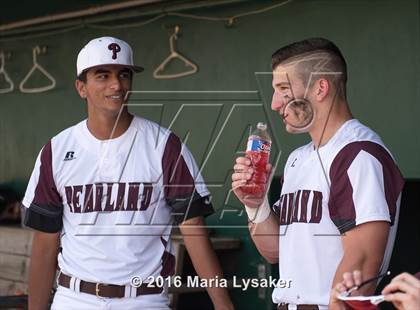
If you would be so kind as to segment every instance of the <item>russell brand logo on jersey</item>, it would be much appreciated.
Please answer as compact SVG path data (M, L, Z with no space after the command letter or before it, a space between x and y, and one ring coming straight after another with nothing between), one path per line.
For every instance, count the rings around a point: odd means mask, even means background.
M151 183L142 183L135 182L131 183L103 183L79 185L69 186L65 186L65 191L68 205L71 213L78 213L120 211L144 211L149 207L152 194L153 188Z
M72 151L68 151L70 152L67 152L65 156L64 161L67 161L75 159L74 154L76 152Z
M299 190L294 193L289 193L281 195L279 202L274 205L276 212L280 217L280 225L287 225L295 222L298 223L320 223L322 216L322 199L323 197L322 192L307 190Z

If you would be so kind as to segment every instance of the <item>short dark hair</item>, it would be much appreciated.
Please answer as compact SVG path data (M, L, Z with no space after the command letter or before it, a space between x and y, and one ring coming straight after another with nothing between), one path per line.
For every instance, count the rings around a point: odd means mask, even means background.
M80 73L77 77L77 79L83 82L84 83L88 82L87 81L87 71L89 70L84 70L86 71L82 71L82 73Z
M272 56L272 69L274 70L281 64L285 64L292 63L296 61L297 65L297 73L305 85L311 86L308 83L312 73L316 73L319 72L318 76L325 78L333 83L345 98L346 94L347 70L347 65L343 55L337 46L329 40L324 38L309 38L304 40L292 43L277 50ZM327 74L330 72L340 74ZM318 53L319 57L310 57L312 56L316 56Z

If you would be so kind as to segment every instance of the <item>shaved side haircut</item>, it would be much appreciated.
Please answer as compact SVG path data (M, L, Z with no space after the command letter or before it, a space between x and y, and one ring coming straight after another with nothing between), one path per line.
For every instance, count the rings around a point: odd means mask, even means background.
M311 87L316 80L320 78L324 78L333 84L337 91L337 95L345 99L346 95L347 69L346 61L338 47L332 42L323 38L311 38L295 42L279 49L272 56L272 70L274 70L280 65L293 65L296 73L306 87Z

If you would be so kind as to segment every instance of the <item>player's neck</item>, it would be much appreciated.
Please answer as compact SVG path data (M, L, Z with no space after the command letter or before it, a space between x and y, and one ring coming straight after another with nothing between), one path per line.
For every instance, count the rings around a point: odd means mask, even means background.
M324 115L319 116L316 121L316 125L311 129L309 133L311 137L313 143L315 147L320 147L326 144L334 135L341 126L347 121L353 118L353 117L348 107L347 103L344 101L332 108L331 113L324 113Z
M118 119L118 115L110 117L107 115L100 114L88 115L87 126L92 135L94 135L97 139L102 140L106 140L112 138L116 138L122 135L129 127L133 118L132 114L128 113L128 111L123 111Z

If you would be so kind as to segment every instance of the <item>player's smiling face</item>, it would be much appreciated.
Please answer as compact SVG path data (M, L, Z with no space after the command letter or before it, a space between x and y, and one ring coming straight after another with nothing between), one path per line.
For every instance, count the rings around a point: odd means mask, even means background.
M116 65L107 65L105 66L100 66L89 69L86 74L86 82L76 80L76 87L81 97L87 99L89 113L102 113L102 112L114 114L118 114L123 104L126 100L126 94L131 89L132 73L129 68Z

